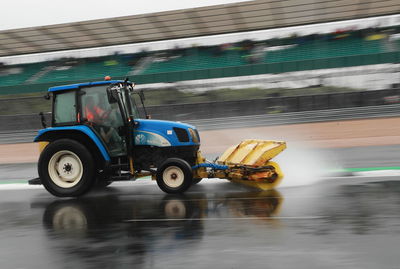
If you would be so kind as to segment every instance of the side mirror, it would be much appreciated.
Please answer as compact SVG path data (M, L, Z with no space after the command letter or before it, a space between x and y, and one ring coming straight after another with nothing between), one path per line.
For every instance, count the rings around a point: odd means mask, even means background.
M133 82L128 84L126 85L128 86L126 86L128 90L132 93L133 93L133 90L135 86L135 83Z
M107 95L108 101L110 104L116 103L118 102L116 89L111 87L108 87L106 91L107 91Z

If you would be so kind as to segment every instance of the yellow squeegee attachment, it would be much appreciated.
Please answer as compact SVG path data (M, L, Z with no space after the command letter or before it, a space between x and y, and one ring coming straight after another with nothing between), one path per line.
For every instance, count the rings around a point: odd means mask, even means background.
M238 144L229 148L221 155L217 161L217 163L221 164L230 165L236 165L261 166L265 165L268 161L277 155L281 152L286 148L286 143L282 141L270 141L264 140L248 139L250 140L245 140Z
M283 174L278 164L269 160L273 158L286 148L286 143L282 141L273 141L249 139L229 148L221 155L217 161L218 164L230 166L228 170L225 174L226 178L230 179L231 181L265 190L273 189L280 183L283 177Z

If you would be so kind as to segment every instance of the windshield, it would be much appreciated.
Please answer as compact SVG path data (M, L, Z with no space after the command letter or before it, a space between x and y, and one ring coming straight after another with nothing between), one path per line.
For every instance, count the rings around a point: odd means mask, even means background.
M106 90L106 86L99 86L85 87L80 90L81 94L78 95L81 96L82 118L86 121L99 125L103 125L115 127L123 126L123 119L121 115L120 110L117 103L110 103L107 97Z
M124 88L122 90L123 95L122 93L123 102L125 105L127 109L128 114L134 118L134 119L139 118L140 118L137 107L136 103L132 100L130 91L128 89Z
M141 101L139 94L136 92L132 92L131 95L131 100L133 104L136 108L141 107L140 112L138 108L138 110L139 118L146 118L146 114L144 106Z
M101 85L103 86L95 86L82 88L81 91L83 94L81 95L82 113L83 118L87 119L92 118L95 120L97 120L91 115L96 113L91 113L87 116L88 112L93 110L103 112L102 114L106 115L110 115L113 117L106 117L119 126L123 125L122 121L122 116L119 108L117 103L110 103L107 97L107 90L108 86ZM131 101L130 95L130 91L126 88L120 84L118 85L114 85L120 87L120 96L122 100L123 106L123 114L135 118L139 118L139 114L136 107L135 103Z

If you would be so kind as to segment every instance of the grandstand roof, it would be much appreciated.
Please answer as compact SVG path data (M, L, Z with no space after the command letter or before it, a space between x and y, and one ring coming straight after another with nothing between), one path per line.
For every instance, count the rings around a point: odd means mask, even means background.
M0 31L0 56L7 56L65 50L78 49L165 40L258 30L343 20L355 19L400 13L400 0L372 0L366 1L350 0L257 0L237 3L146 14L60 24L54 25Z

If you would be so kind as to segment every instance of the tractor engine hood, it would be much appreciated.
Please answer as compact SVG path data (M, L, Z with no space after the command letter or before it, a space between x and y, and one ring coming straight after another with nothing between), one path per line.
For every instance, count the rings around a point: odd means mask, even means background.
M178 122L166 121L161 120L139 119L135 119L134 141L135 145L154 146L160 147L179 146L183 146L200 145L200 139L197 131L195 127L191 125Z

